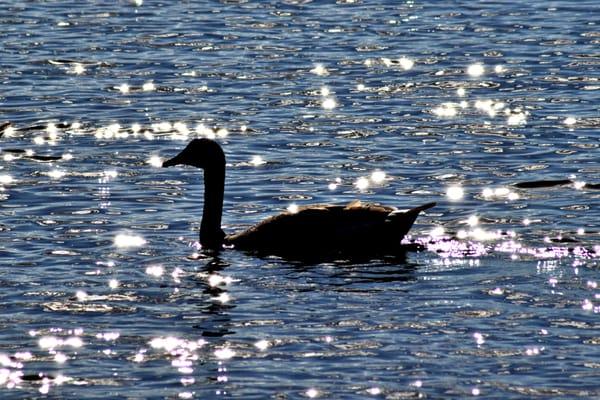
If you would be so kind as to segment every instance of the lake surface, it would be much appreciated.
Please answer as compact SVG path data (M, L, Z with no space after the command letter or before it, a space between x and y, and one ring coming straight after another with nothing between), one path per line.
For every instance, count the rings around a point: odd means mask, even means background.
M121 0L97 2L1 2L0 124L0 150L0 395L3 399L60 398L300 399L305 398L600 398L600 304L599 273L600 205L598 149L600 136L600 6L597 1L242 1L170 2ZM407 208L435 200L439 205L421 215L406 241L422 245L423 251L408 252L405 259L303 265L276 258L260 258L231 249L215 257L202 251L197 244L203 192L200 170L187 167L160 169L161 160L174 155L192 138L208 136L219 140L229 158L223 221L226 232L235 231L291 206L322 202L343 204L356 199ZM548 180L561 180L563 184L538 184Z

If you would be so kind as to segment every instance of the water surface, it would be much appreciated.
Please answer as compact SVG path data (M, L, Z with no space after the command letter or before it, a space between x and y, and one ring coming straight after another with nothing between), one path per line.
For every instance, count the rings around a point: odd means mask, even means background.
M2 2L0 123L7 122L0 139L0 316L0 385L3 398L405 398L597 398L600 357L598 262L600 168L596 160L599 135L599 6L593 1L466 2L368 1L240 1L164 3L139 0L135 2ZM407 241L424 245L424 251L408 253L406 259L305 265L228 250L215 258L196 245L202 202L201 172L190 168L160 169L160 160L176 154L191 138L209 136L221 142L229 161L223 221L227 231L235 231L291 206L321 202L344 203L357 199L405 208L435 200L439 205L420 217ZM561 185L529 184L562 179Z

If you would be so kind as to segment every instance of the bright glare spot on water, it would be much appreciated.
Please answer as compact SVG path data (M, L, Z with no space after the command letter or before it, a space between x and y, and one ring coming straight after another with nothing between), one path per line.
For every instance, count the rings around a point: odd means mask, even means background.
M114 239L114 245L119 248L140 247L146 244L146 240L142 237L137 235L121 234L117 234Z
M143 0L132 0L132 3L136 6L141 6L143 4Z
M13 136L14 135L16 131L14 127L10 126L8 126L4 131L4 136L9 137Z
M464 97L466 95L466 91L465 89L461 87L462 88L458 88L456 92L459 97Z
M195 129L198 135L200 135L210 139L215 139L216 135L212 128L208 127L205 125L201 123L195 126L197 127Z
M563 122L565 125L570 126L576 124L577 120L573 117L567 117Z
M222 348L221 349L217 349L214 353L218 360L225 360L233 358L236 354L234 351L229 348Z
M356 89L358 91L362 91L366 90L366 86L363 84L357 84Z
M414 387L420 388L424 385L423 384L421 380L417 380L410 385Z
M63 171L58 169L53 169L47 173L48 176L53 179L59 179L65 176L67 174Z
M367 392L372 395L377 395L381 394L381 389L377 387L374 387L367 389Z
M322 107L326 110L330 110L334 109L337 105L335 99L329 97L322 100Z
M329 183L328 185L328 189L332 191L336 189L337 189L337 184L335 183Z
M330 89L327 87L322 87L320 90L320 94L325 97L330 95Z
M61 341L57 338L53 336L42 336L38 341L38 346L43 349L52 349L58 347L61 343Z
M329 74L328 70L321 64L315 64L314 68L310 70L310 72L319 76L324 76Z
M473 388L471 392L473 394L471 395L477 396L481 394L479 393L481 393L479 388Z
M152 276L157 277L158 277L162 276L164 272L164 268L160 265L151 265L153 266L149 266L145 269L145 273Z
M369 186L369 181L367 178L363 177L357 179L354 184L355 187L360 190L366 190Z
M473 338L474 338L477 345L481 345L485 343L485 340L482 334L478 332L477 332L473 334Z
M259 340L254 344L256 348L257 348L261 351L265 351L266 349L270 347L270 343L266 340Z
M445 234L445 230L443 227L439 226L434 228L429 233L431 237L439 237L444 235Z
M259 155L254 155L251 159L250 164L256 167L266 164L266 161Z
M412 69L414 65L414 61L408 58L404 57L403 57L398 60L398 61L400 65L404 70L408 70Z
M526 113L520 112L518 113L512 114L508 116L507 120L507 124L512 126L517 125L523 125L527 122L527 118Z
M518 193L514 192L510 192L507 197L509 199L507 200L513 201L517 200L521 197L520 196Z
M473 215L469 217L466 222L467 222L468 225L473 227L474 226L478 225L479 221L479 218L475 215Z
M293 203L287 207L287 211L290 213L295 214L299 211L299 208L297 204Z
M446 194L446 196L450 199L448 200L456 201L462 199L464 196L464 189L460 186L452 186L447 189Z
M6 174L2 174L1 176L0 174L0 184L10 184L14 182L14 180L11 175Z
M311 388L306 391L306 396L310 398L316 398L319 394L318 390Z
M118 280L114 279L110 279L112 280L109 280L109 286L111 289L115 289L119 287L119 283Z
M454 103L447 102L442 104L436 108L432 109L432 113L437 116L440 117L444 117L448 118L455 117L457 114L456 104Z
M219 294L219 296L213 298L215 300L223 304L224 304L228 303L231 299L231 298L228 293L222 292L224 293Z
M76 297L78 301L83 301L87 300L88 295L87 294L85 291L81 290L80 290L76 292Z
M56 363L61 364L65 363L66 362L68 358L65 354L61 353L56 353L54 359Z
M371 175L371 181L377 184L379 184L385 181L386 177L386 173L384 171L376 170L378 171L374 171Z
M143 84L142 89L144 91L154 91L156 88L153 82L151 81L150 81Z
M66 161L69 161L73 159L73 155L70 153L66 153L62 155L61 158Z
M69 72L79 75L83 74L86 70L84 66L83 65L79 63L74 63Z
M153 167L159 168L162 167L163 161L164 160L160 157L155 155L153 156L152 156L145 162L148 164L152 166Z
M582 181L575 181L573 184L575 189L577 190L581 190L582 189L586 186L586 182Z
M125 83L124 83L117 87L117 89L123 94L125 94L129 93L130 89L129 85Z
M470 65L467 69L467 73L472 77L479 77L485 73L485 67L480 63Z
M505 72L505 70L504 66L500 65L496 65L498 66L495 66L494 71L497 73L501 73Z
M229 135L229 131L225 128L220 128L216 131L216 135L220 138L224 138L228 136Z

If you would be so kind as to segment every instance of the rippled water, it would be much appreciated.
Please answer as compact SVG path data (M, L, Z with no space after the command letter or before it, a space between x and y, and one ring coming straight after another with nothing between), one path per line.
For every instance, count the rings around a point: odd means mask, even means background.
M11 122L0 129L0 259L0 381L2 398L450 398L587 398L600 396L600 291L598 287L599 145L600 35L597 1L466 2L374 1L277 1L123 2L2 2L0 123ZM435 200L439 205L420 217L408 241L422 243L425 251L408 253L405 260L305 265L228 250L215 259L196 245L203 194L200 171L188 168L160 169L160 160L175 154L191 137L216 136L229 157L223 222L228 232L243 228L291 205L360 200L407 207ZM537 182L563 179L562 185Z

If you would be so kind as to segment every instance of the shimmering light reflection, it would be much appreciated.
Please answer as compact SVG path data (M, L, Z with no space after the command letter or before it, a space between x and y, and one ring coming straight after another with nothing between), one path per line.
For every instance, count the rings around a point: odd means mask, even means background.
M117 234L114 239L114 245L118 248L140 247L146 244L146 240L142 237L138 235L132 235L123 233L121 234Z
M467 70L467 74L471 76L472 77L479 77L485 73L485 67L480 63L476 63L469 66L468 66Z
M298 212L299 210L299 208L297 204L292 203L287 207L287 211L290 213L294 214Z
M319 392L317 389L311 388L306 391L306 396L309 398L316 398L318 395L319 397Z
M163 160L161 157L157 156L153 155L155 156L151 156L146 162L148 164L152 166L153 167L158 168L162 167L163 161Z
M446 102L435 108L431 110L433 114L439 117L451 118L456 116L458 112L457 109L457 105L456 103Z
M124 83L119 86L115 88L120 91L122 94L126 94L129 93L130 89L129 85L125 83Z
M266 164L266 161L259 155L255 155L251 158L250 163L250 164L256 167Z
M0 184L10 184L14 182L14 180L12 176L7 174L0 174Z
M357 179L354 184L357 189L362 190L366 190L369 186L369 181L367 178L363 177Z
M452 186L448 188L447 187L446 195L450 201L456 201L461 200L464 196L464 189L460 186Z
M154 91L156 88L153 82L151 81L150 81L143 84L142 89L144 91Z
M380 184L386 180L386 174L384 171L376 170L371 175L371 180L373 183Z
M227 347L223 348L221 348L214 351L214 354L217 359L222 360L226 360L235 357L236 353L231 349Z
M310 70L310 72L319 76L324 76L329 74L328 70L321 64L315 64L314 68Z
M160 265L151 265L153 266L148 266L145 270L146 274L156 277L159 277L163 275L164 273L164 268Z
M258 341L254 344L256 348L257 348L261 351L265 351L266 350L270 347L270 343L266 340L261 340L259 341Z
M334 98L328 97L324 99L323 98L322 105L323 109L327 110L331 110L335 108L337 105L337 104Z
M563 122L564 124L568 126L572 126L572 125L576 124L577 120L573 117L567 117Z

